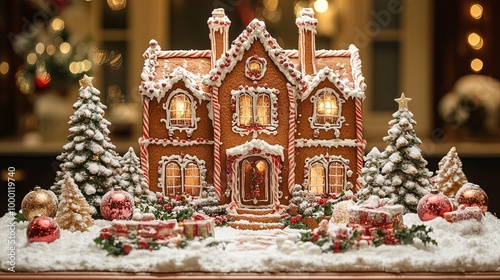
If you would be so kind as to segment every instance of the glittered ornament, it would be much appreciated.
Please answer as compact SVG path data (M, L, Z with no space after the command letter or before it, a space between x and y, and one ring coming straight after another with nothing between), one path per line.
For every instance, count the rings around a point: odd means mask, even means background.
M33 218L30 222L28 226L26 231L28 242L32 243L33 242L45 242L50 243L60 238L60 230L58 225L51 217L37 215L37 216Z
M353 200L344 200L346 201L341 201L334 205L332 217L334 223L345 224L349 223L349 212L350 208L356 204Z
M38 186L36 186L33 191L29 192L23 199L21 205L22 212L24 216L27 220L31 220L37 215L47 216L50 217L54 217L56 213L58 203L56 195L52 191L48 190L42 189Z
M461 187L457 193L455 198L458 205L462 205L466 207L478 206L484 214L488 208L488 197L484 190L477 185L470 183L466 183Z
M107 220L112 220L116 219L121 220L127 220L131 219L134 211L134 202L133 198L131 194L123 190L119 187L115 187L114 190L108 192L102 197L102 201L100 207L101 215Z
M419 201L417 207L417 212L420 220L424 221L428 221L433 219L439 216L444 218L444 213L449 212L453 210L452 204L448 198L437 190L432 190L431 192L423 196Z

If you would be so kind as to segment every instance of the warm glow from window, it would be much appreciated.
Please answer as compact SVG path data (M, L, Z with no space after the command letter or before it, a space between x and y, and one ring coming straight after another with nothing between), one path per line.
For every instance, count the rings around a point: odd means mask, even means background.
M327 0L316 0L314 3L314 7L315 11L319 13L323 13L327 11L328 9L328 4Z
M181 177L180 168L179 164L171 162L167 164L166 168L165 189L166 195L174 195L180 193L181 193Z
M252 105L252 99L248 94L244 94L239 97L239 119L240 125L249 125L253 122Z
M192 126L191 109L191 102L189 98L184 94L176 94L170 101L169 111L170 117L170 125L177 126Z
M476 50L478 50L482 48L483 44L483 40L481 36L476 33L473 32L468 35L467 40L470 46Z
M309 187L312 192L317 195L323 194L324 193L325 181L325 176L324 172L325 172L322 164L318 162L317 162L313 164L312 163L310 170L310 174L309 179L310 177Z
M1 63L0 64L0 73L4 75L8 73L10 67L8 62L3 62Z
M52 56L53 55L54 55L56 51L56 47L55 46L51 44L52 45L48 45L46 49L47 54Z
M270 103L269 96L262 94L258 96L257 101L257 110L256 114L257 118L256 122L259 124L264 125L269 125L270 123Z
M185 193L194 196L199 196L201 192L201 187L199 169L197 164L192 162L191 162L186 166L184 180Z
M483 7L479 4L473 4L470 8L470 15L475 19L480 19L482 17L483 11Z
M477 58L476 58L471 61L470 66L473 71L478 72L482 70L483 66L483 61Z
M257 162L256 167L259 172L262 173L264 172L266 168L266 164L265 161L261 160Z
M343 191L344 181L344 169L343 165L339 162L331 162L329 166L329 188L331 193L340 193Z
M336 97L332 93L324 92L319 94L316 103L316 122L320 124L328 124L326 123L332 124L336 122L338 118L338 106Z

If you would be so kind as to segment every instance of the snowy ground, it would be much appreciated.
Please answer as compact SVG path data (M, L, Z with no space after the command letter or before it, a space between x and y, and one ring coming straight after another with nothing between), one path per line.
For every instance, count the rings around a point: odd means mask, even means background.
M81 270L134 272L171 272L192 271L215 272L295 272L371 271L392 272L445 272L500 271L500 220L488 212L482 222L472 221L449 223L440 218L427 222L433 229L432 237L437 240L438 246L417 244L411 245L370 247L337 254L322 254L307 244L297 245L289 240L298 233L293 230L244 231L226 227L216 228L216 240L228 241L225 247L206 248L201 242L194 242L186 249L168 248L164 247L157 251L134 250L127 256L114 257L94 244L93 239L98 236L101 228L110 223L99 219L89 231L73 233L65 230L61 231L61 238L52 243L28 243L25 234L27 222L17 224L17 234L16 271L58 271ZM6 242L9 231L10 216L6 215L0 219L0 236L2 236L0 246L0 268L4 271L9 268L7 253L9 244ZM407 214L404 218L407 225L422 223L415 214Z

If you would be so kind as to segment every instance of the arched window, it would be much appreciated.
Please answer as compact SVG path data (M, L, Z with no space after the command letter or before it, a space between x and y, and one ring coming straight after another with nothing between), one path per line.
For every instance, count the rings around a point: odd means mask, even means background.
M252 97L250 95L246 94L242 94L239 98L239 121L240 125L245 125L243 126L249 125L253 123Z
M181 187L182 178L181 177L181 169L179 164L175 162L169 162L165 167L165 191L166 195L174 195L178 194L182 192Z
M331 92L327 91L324 91L319 93L316 97L315 102L315 124L336 124L339 117L339 109L337 97Z
M310 179L309 184L309 188L314 194L319 195L325 193L325 170L322 163L318 162L316 162L311 165L310 169L309 178Z
M261 125L269 125L270 123L270 100L268 95L264 94L260 94L257 98L256 113L256 123L257 123Z
M186 94L182 93L178 93L170 99L170 103L168 107L169 124L172 126L183 127L192 127L192 111L191 100Z
M344 189L344 172L345 168L344 168L343 164L337 161L334 161L329 164L328 172L329 192L332 193L341 193Z
M184 170L184 189L186 194L189 194L193 196L199 196L201 192L200 172L199 168L197 164L193 162L189 162L186 166Z

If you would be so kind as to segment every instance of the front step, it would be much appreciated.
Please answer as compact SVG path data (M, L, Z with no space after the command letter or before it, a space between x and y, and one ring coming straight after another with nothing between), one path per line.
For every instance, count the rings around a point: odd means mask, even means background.
M244 230L260 230L279 229L283 229L284 225L279 222L280 218L280 215L275 213L273 209L237 209L237 214L229 214L229 220L228 225L234 228Z

